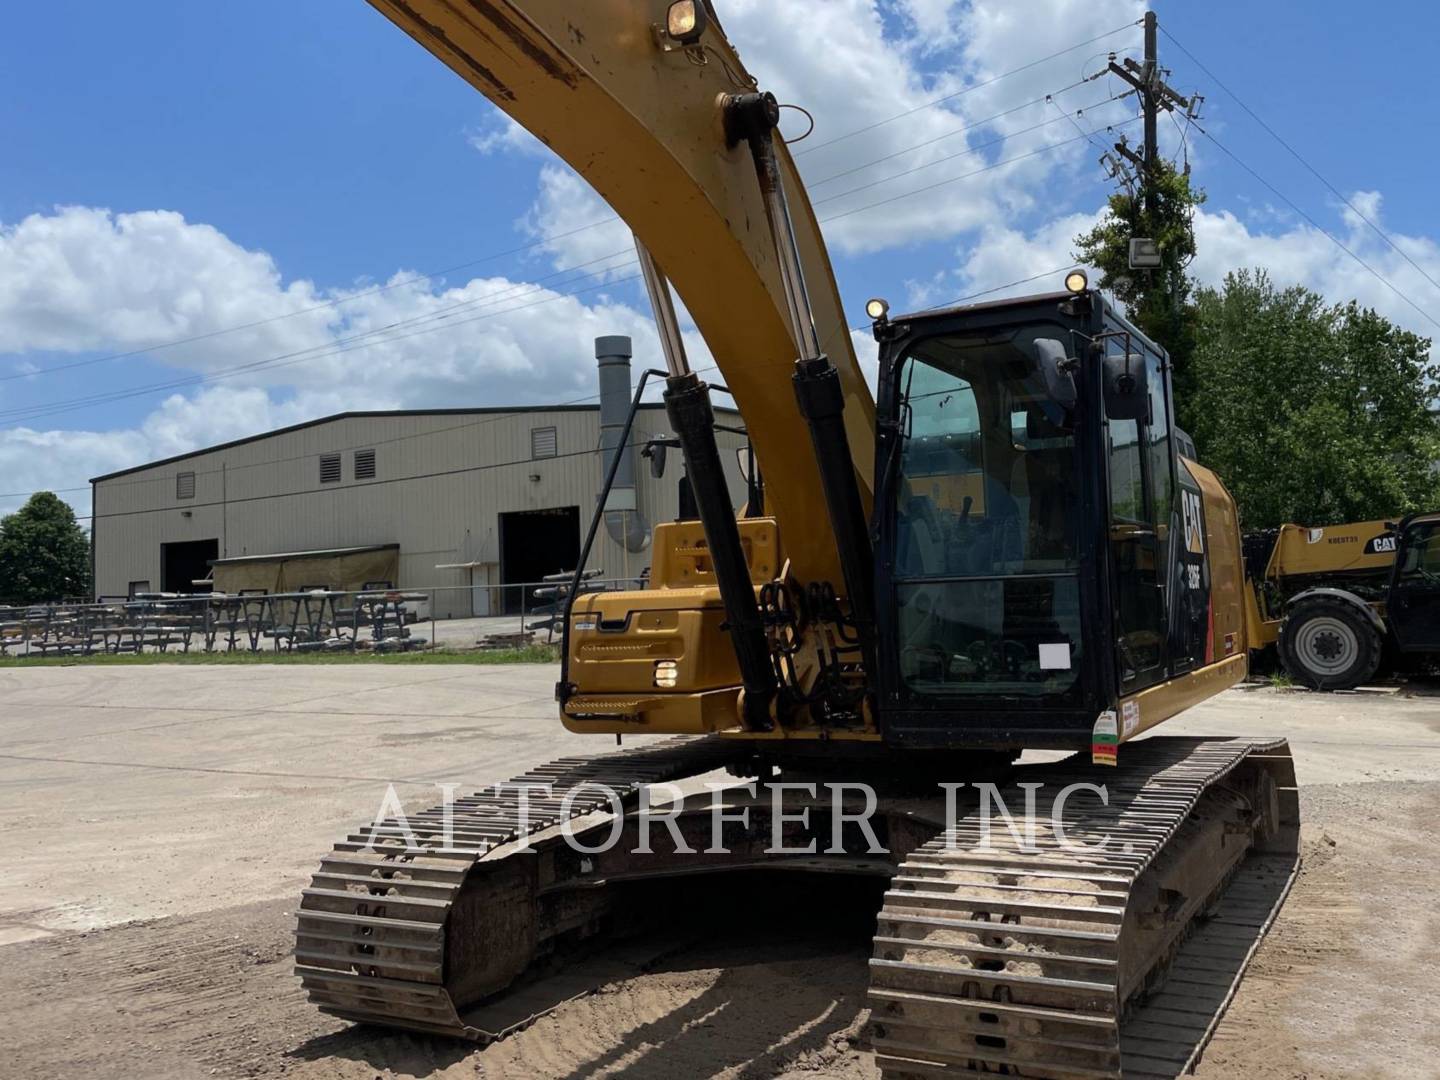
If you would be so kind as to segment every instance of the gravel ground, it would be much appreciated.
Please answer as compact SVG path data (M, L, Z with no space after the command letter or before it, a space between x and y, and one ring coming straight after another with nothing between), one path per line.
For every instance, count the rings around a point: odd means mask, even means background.
M549 758L598 746L564 733L553 717L552 668L362 668L62 668L0 671L0 841L9 858L0 886L0 1011L8 1020L3 1075L21 1077L565 1077L780 1076L847 1079L878 1076L865 1037L866 899L827 894L835 919L772 920L761 937L734 925L680 939L657 962L616 968L597 994L570 1004L518 1035L487 1050L361 1029L322 1017L306 1005L288 965L294 899L331 839L376 810L389 782L408 806L433 800L436 781L480 786ZM1440 695L1373 693L1327 696L1265 690L1232 691L1165 726L1167 733L1286 735L1292 740L1302 787L1305 867L1200 1066L1200 1077L1440 1077L1440 916L1434 902L1440 868L1426 830L1440 815Z

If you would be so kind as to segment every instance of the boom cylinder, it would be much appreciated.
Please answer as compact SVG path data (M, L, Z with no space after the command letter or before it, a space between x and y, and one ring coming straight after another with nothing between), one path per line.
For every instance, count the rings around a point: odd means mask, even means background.
M646 288L650 301L667 366L671 376L679 376L688 373L690 369L682 335L680 331L668 280L658 266L648 250L637 236L634 241Z
M800 413L808 425L842 571L850 615L859 636L867 678L875 678L873 550L844 422L844 396L839 374L824 353L814 321L781 170L774 147L774 133L780 109L772 93L733 94L724 102L724 121L730 145L747 142L753 158L787 302L787 314L798 354L793 379Z
M692 372L669 377L664 398L671 424L680 443L726 617L729 635L737 660L745 692L743 721L749 730L769 730L774 726L769 710L776 693L776 681L767 640L715 438L714 417L708 386Z
M843 419L844 399L839 374L825 356L797 362L793 382L799 408L808 425L844 576L851 620L855 625L868 678L873 679L877 671L874 636L874 575L873 552L863 505L856 481Z

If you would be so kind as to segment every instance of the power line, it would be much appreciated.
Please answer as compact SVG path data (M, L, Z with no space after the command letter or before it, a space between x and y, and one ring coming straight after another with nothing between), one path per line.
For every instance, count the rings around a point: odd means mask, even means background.
M332 309L354 301L424 281L434 280L455 272L524 252L618 221L618 215L610 216L560 233L550 234L525 244L470 260L436 271L412 275L343 297L268 317L133 349L47 367L39 371L0 376L0 381L56 373L118 360L131 358L264 326L318 311ZM866 132L982 88L1129 29L1133 23L1111 30L968 87L883 120L797 152L796 157ZM904 153L939 140L933 139L898 152ZM998 119L1009 113L1003 113L972 126Z
M513 305L470 318L387 337L378 337L401 328L447 317L457 309L494 304L494 297L482 297L328 343L237 366L205 375L189 376L167 382L0 411L0 417L14 423L164 391L211 384L234 376L276 369L403 340L496 317L638 279L638 274L606 281L525 304ZM823 224L930 191L1029 158L1048 153L1099 132L1134 122L1134 118L1119 125L1109 125L1078 137L1057 142L909 192L870 203L818 219ZM908 176L919 169L914 169L817 201L817 205ZM567 284L600 274L610 274L633 265L634 260L584 275ZM590 261L600 262L629 253L623 249ZM546 291L537 285L516 299ZM521 288L517 286L494 295L501 296ZM1001 139L975 149L980 149L1006 141ZM574 268L556 273L570 273Z
M499 422L524 414L519 411L523 406L508 408L502 406L488 411L486 416L441 428L382 439L369 439L359 444L331 449L324 452L341 454L356 450L377 448L416 439L429 438ZM305 453L288 457L227 466L223 468L193 470L197 478L227 473L231 475L248 469L270 467L315 458L316 453ZM564 401L540 406L542 410L559 409L597 401L601 395L597 392ZM109 487L143 486L170 480L170 474L138 480L106 482ZM180 456L192 457L221 452L226 448L222 446L202 447ZM57 494L91 490L91 484L76 487L43 489ZM0 493L0 499L26 498L38 492ZM306 426L344 418L344 413L333 417L319 417L300 426ZM718 364L695 369L696 375L717 370ZM261 437L279 432L262 433ZM153 465L138 468L160 467Z
M579 457L607 452L604 446L538 459L530 457L510 461L460 467L398 477L391 477L368 482L362 486L368 488L396 483L437 478L514 467L521 465L533 466L537 463ZM226 507L279 498L299 497L345 490L354 490L354 486L338 485L328 485L297 492L284 492L207 502L186 502L184 509ZM1061 270L1050 270L959 298L948 306L954 306L976 298L1059 273ZM175 509L173 505L155 507L102 514L77 515L77 520L88 520L92 521L162 512ZM256 463L252 467L272 466L294 460L304 460L315 457L314 453L288 459ZM831 344L842 330L861 330L865 327L850 327L842 321L826 340ZM694 372L699 374L718 369L718 365L709 365ZM506 417L500 414L480 422L492 422ZM368 448L385 443L366 442L362 448ZM400 436L392 441L422 436ZM628 446L637 445L633 434ZM22 496L18 495L0 495L1 498ZM475 425L457 425L456 428L479 425L477 421ZM422 435L434 435L440 432L429 432ZM148 484L155 481L139 481ZM64 490L88 490L81 488ZM239 467L228 471L238 471ZM220 470L209 470L213 473Z
M468 300L460 302L381 326L358 332L350 338L339 339L284 355L284 359L304 352L328 349L341 341L357 340L395 328L428 320L444 318L454 311L487 304L511 294L535 292L541 283L630 252L627 248L543 275L530 282L524 282ZM86 365L98 361L88 360L27 373L17 373L0 377L0 381L32 378ZM618 268L608 268L605 273ZM9 410L12 412L29 410Z
M622 278L602 281L570 292L560 292L526 304L516 304L480 315L389 337L377 337L404 327L449 316L429 313L322 345L236 366L206 375L188 376L167 382L29 406L0 412L0 417L14 423L168 390L200 385L206 385L239 375L271 370L369 348L493 318L635 280L638 274ZM628 268L632 263L590 272L564 284L574 284L587 278ZM483 299L454 306L457 308L490 303L494 300ZM516 299L550 291L537 286Z
M1010 139L1033 132L1052 125L1060 120L1070 118L1070 114L1062 111L1060 116L1048 118L1035 124L984 143L980 143L959 152L941 157L887 177L856 186L848 190L813 201L812 205L818 206L911 175L940 164L976 153L1004 143ZM1127 95L1113 95L1078 111L1083 114L1086 110L1099 108ZM1089 139L1093 133L1085 134L1082 129L1082 137ZM992 168L1002 163L993 163Z
M813 144L795 153L796 157L802 156L876 129L903 118L955 99L1046 63L1059 57L1130 29L1138 23L1131 22L1070 46L954 92L820 143Z
M1363 212L1271 126L1166 29L1162 29L1173 44L1233 100L1258 124L1332 193L1338 199L1430 283L1440 291L1440 283L1395 242L1392 238Z
M1044 278L1052 278L1070 269L1074 264L1068 263L1060 267L1040 272L1033 275L961 297L944 304L922 309L915 314L922 315L959 306L970 301Z
M158 351L259 327L312 312L336 307L360 299L426 280L433 280L454 272L523 252L619 220L613 215L606 219L538 239L530 243L475 259L435 272L416 275L334 300L257 320L119 353L110 354L46 368L41 371L0 377L0 381L56 372L149 354Z
M1096 77L1092 76L1077 81L1059 89L985 118L971 122L940 135L845 170L840 171L822 179L807 182L807 188L812 189L874 166L975 129L980 128L1018 112L1049 101L1053 98L1085 84Z
M521 286L515 286L471 301L466 301L435 312L431 312L405 320L401 320L383 327L373 329L349 338L289 354L285 354L262 361L253 362L224 372L173 381L169 383L133 389L125 392L117 392L106 395L97 395L92 397L71 402L48 403L43 406L33 406L23 410L11 410L13 414L18 414L19 418L27 418L53 414L64 411L68 411L68 407L84 407L91 404L99 404L152 392L190 385L202 385L217 381L221 378L250 371L282 366L289 366L289 364L301 362L307 359L318 359L364 348L379 344L385 344L441 329L446 329L487 318L492 318L516 310L536 306L540 303L547 303L583 293L592 289L577 290L571 293L552 296L535 304L520 305L502 309L477 318L461 320L442 327L432 327L409 334L395 336L368 341L362 340L368 338L375 338L382 334L390 333L401 327L429 321L437 321L447 317L453 310L481 305L489 305L494 303L497 297L518 291ZM964 179L1049 151L1078 140L1071 139L1005 160L993 163L981 169L942 181L932 185L850 210L821 220L823 222L845 217L880 205L884 205ZM1064 267L1054 270L1048 271L1027 278L955 300L953 304L957 305L974 298L996 292L1046 276L1060 272ZM602 262L626 253L622 250L598 258L546 276L552 278L561 274L572 272L582 266L591 265L597 262ZM864 186L855 190L873 187L879 184L908 175L916 170L909 171ZM593 276L598 273L612 273L617 270L626 268L627 264L617 267L610 267L581 276L582 278ZM403 436L391 441L406 438L426 437L440 434L451 428L433 432L419 433L412 436ZM608 284L621 284L635 279L634 275L617 281L605 282L591 288L598 288ZM476 426L477 424L503 418L503 414L485 420L472 422L465 425L456 425L456 427ZM7 498L19 498L31 493L11 493L0 497ZM554 238L575 233L594 226L583 227L565 234L558 234ZM545 291L537 286L530 289L531 293ZM595 395L591 395L577 400L576 404L581 401L590 400ZM76 491L87 490L87 488L60 489L66 491ZM846 328L843 323L836 328L835 334ZM1087 138L1090 134L1094 134L1103 129L1096 129L1096 131L1081 136ZM154 481L135 481L132 483L150 483ZM1023 134L1032 129L1026 129L1014 135ZM1074 88L1078 83L1057 92ZM938 140L932 139L918 147ZM865 327L849 328L858 331ZM1106 104L1112 98L1098 104ZM268 462L259 464L275 464L275 462ZM843 194L854 194L853 190ZM950 157L957 157L962 155L957 154ZM574 284L573 280L565 284ZM319 354L311 357L311 353ZM274 319L264 321L276 321ZM303 455L307 457L312 455Z
M1120 123L1097 128L1089 132L993 163L976 170L840 213L821 219L822 222L830 222L881 206L888 205L916 195L927 193L955 182L977 176L1014 163L1047 153L1089 138L1103 131L1112 131L1138 121L1140 117L1133 117Z
M1196 128L1237 164L1305 219L1309 224L1328 238L1340 249L1429 322L1440 328L1440 321L1426 311L1332 233L1317 222L1312 216L1240 158L1199 124L1195 124Z
M479 419L434 430L378 440L368 440L362 444L326 452L343 453L359 449L369 449L418 438L427 438L513 418L517 413L499 412ZM967 302L1044 278L1056 276L1069 268L1070 264L962 296L946 304L924 309L916 314L923 314L961 305ZM197 477L239 472L251 468L269 467L314 458L315 454L308 453L284 458L238 465L220 469L200 470L196 472ZM870 324L850 326L842 321L826 339L826 347L832 346L841 331L864 332ZM110 482L110 487L148 485L168 480L168 475L141 480ZM555 408L586 403L598 399L598 392L557 404ZM44 490L57 494L92 490L90 484L69 488L48 488ZM0 499L28 498L38 492L0 493ZM203 454L217 452L220 448L200 448L185 456L199 456ZM718 364L712 364L694 370L697 375L720 369ZM167 506L129 513L152 513L174 508ZM79 520L92 520L93 515L78 515ZM188 504L188 506L206 506L219 504ZM226 506L242 500L227 500ZM337 490L327 487L319 490Z

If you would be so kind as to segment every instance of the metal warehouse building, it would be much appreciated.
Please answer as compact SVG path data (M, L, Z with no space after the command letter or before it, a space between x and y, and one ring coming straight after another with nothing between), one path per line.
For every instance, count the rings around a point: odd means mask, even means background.
M343 413L95 478L92 482L94 522L92 536L96 592L102 596L202 591L216 566L288 558L302 568L287 572L287 587L358 588L359 582L297 580L309 573L322 577L348 550L365 549L388 556L400 589L436 589L433 613L440 618L495 614L519 608L520 590L498 588L574 568L602 486L610 447L617 446L632 394L629 338L609 337L596 340L601 386L600 405ZM638 412L590 562L608 578L636 578L649 565L651 528L679 514L683 471L675 461L659 479L638 460L640 447L670 431L663 405L646 403ZM717 432L737 506L743 502L745 486L739 461L746 439L736 430ZM739 418L725 412L719 423L732 428Z

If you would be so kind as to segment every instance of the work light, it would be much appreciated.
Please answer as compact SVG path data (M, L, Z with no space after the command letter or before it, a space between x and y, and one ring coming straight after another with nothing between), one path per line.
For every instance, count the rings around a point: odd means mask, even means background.
M707 28L708 16L701 0L676 0L668 9L665 28L666 36L677 45L688 46L695 44Z

